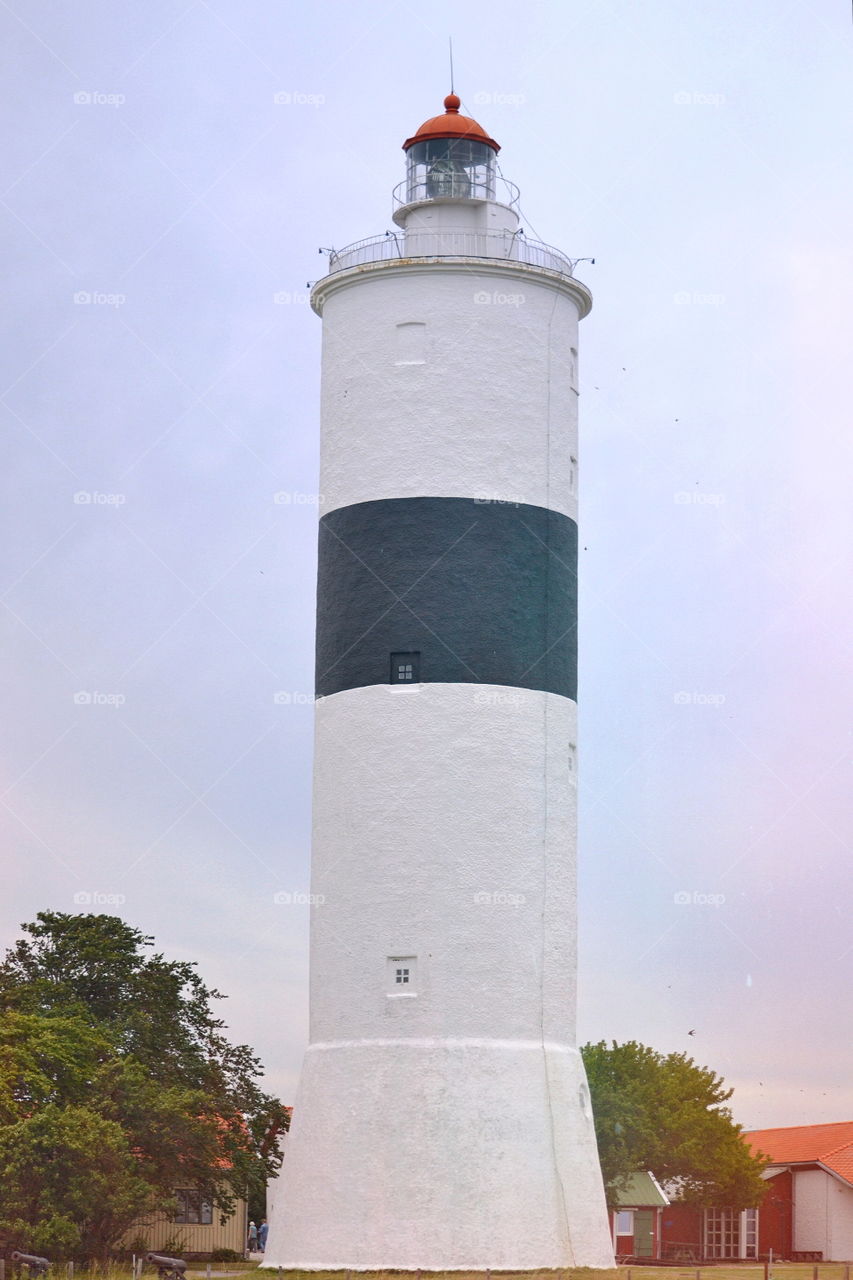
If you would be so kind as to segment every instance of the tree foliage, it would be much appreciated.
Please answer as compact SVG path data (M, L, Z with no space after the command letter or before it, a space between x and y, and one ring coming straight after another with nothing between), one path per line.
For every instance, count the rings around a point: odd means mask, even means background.
M767 1162L751 1155L726 1103L733 1092L715 1072L699 1066L683 1053L662 1054L634 1041L621 1044L601 1042L581 1047L590 1087L601 1164L609 1201L632 1172L650 1169L660 1181L671 1185L679 1201L738 1209L758 1205L766 1187L760 1175Z
M193 963L169 961L151 949L154 941L114 916L44 912L23 928L25 934L0 963L0 1243L76 1258L105 1258L134 1223L174 1208L174 1188L193 1187L227 1216L240 1196L256 1194L281 1161L278 1134L287 1127L287 1112L279 1100L260 1089L261 1064L247 1045L232 1045L210 1003L224 997L205 986Z

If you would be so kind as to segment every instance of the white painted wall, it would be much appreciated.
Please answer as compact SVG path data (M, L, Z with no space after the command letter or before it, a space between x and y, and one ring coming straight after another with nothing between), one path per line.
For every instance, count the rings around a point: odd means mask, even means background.
M563 289L547 277L518 265L449 262L372 268L330 276L317 287L323 318L323 357L321 471L322 513L357 502L390 497L439 496L478 497L542 505L577 519L577 343L579 295L569 281ZM397 326L415 322L425 325L423 363L399 362Z
M572 1049L531 1042L420 1040L401 1039L310 1047L306 1056L282 1178L283 1229L269 1243L264 1265L296 1268L529 1269L580 1264L603 1267L613 1265L591 1117L578 1103L579 1092L586 1088L579 1055Z
M821 1250L827 1259L831 1257L829 1223L829 1191L830 1175L821 1170L805 1170L794 1173L794 1202L793 1247L795 1251Z
M794 1173L794 1247L795 1251L822 1250L825 1260L842 1261L853 1260L853 1189L821 1169Z
M840 1182L836 1179L831 1179L827 1191L830 1225L829 1254L824 1254L833 1260L844 1261L853 1261L853 1188Z
M558 694L474 684L362 687L328 696L316 707L310 1039L279 1184L265 1266L310 1269L519 1269L614 1264L584 1069L575 1045L576 963L576 707ZM409 261L368 265L331 275L314 288L314 306L323 316L321 510L387 497L447 496L534 504L577 516L577 324L590 299L576 282L515 263ZM416 979L403 994L389 994L389 958L404 956Z
M265 1263L290 1267L529 1268L574 1265L611 1266L612 1254L586 1081L574 1043L575 977L575 703L556 695L499 686L427 684L418 687L370 686L333 695L317 703L311 991L311 1035L277 1198L287 1224L272 1238ZM416 995L388 996L387 956L417 956Z
M428 683L416 687L373 685L321 698L316 707L312 894L323 901L312 914L310 1029L311 1043L372 1038L437 1036L575 1043L576 923L575 877L576 793L570 773L570 744L576 742L576 706L561 695L489 685ZM385 993L385 960L391 955L417 955L420 988L414 1000L389 999Z

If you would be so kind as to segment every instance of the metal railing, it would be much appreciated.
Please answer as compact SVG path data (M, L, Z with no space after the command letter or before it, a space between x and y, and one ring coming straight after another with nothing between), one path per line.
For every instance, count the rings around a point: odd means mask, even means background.
M495 259L526 264L567 276L573 276L574 262L556 248L521 235L494 231L446 231L441 233L410 233L408 237L402 234L388 233L356 242L341 249L329 251L329 273L385 261L419 258L437 260L467 258Z
M501 176L492 176L490 181L478 182L465 175L447 174L441 180L429 175L413 181L410 177L398 184L393 190L393 206L395 210L409 204L436 199L475 199L495 201L515 209L520 197L519 187Z

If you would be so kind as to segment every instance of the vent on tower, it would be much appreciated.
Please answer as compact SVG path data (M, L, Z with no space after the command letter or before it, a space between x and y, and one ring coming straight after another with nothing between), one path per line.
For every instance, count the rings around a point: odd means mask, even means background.
M390 663L390 684L409 684L418 683L420 679L420 651L392 653Z
M417 365L425 363L426 338L426 325L422 322L404 322L396 326L397 339L396 354L396 365Z

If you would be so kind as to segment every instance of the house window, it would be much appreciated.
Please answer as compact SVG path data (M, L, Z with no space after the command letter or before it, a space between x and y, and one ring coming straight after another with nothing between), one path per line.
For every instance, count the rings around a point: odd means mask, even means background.
M211 1203L203 1198L199 1191L181 1189L174 1192L178 1207L173 1219L174 1223L208 1225L212 1224L213 1217Z
M705 1214L705 1256L710 1259L729 1258L757 1259L758 1221L758 1209L749 1209L739 1212L729 1209L706 1209Z
M399 652L391 654L391 663L390 680L391 684L404 683L418 683L420 676L420 652Z
M633 1236L634 1225L633 1220L634 1216L632 1210L623 1210L615 1212L615 1235L620 1236Z

